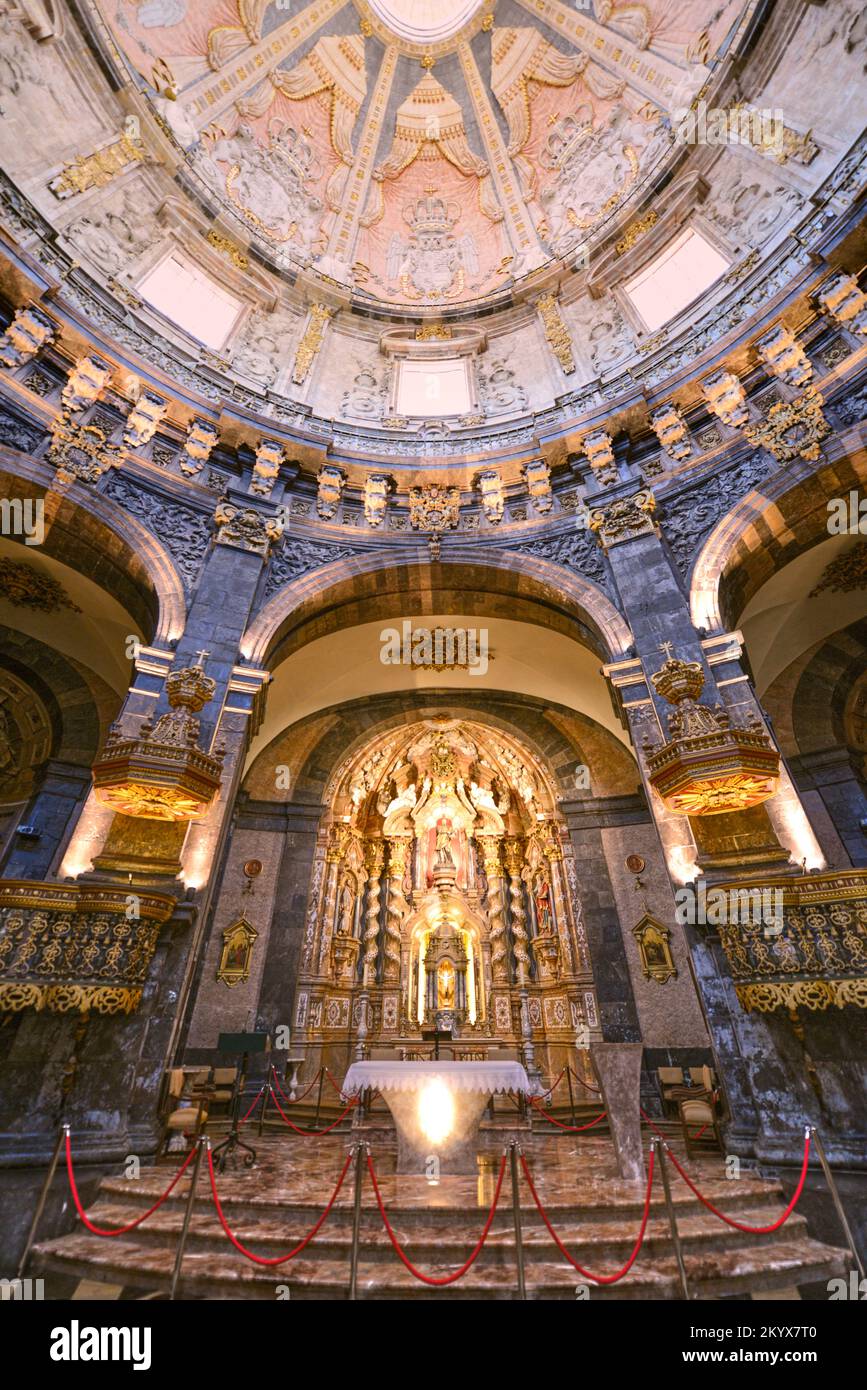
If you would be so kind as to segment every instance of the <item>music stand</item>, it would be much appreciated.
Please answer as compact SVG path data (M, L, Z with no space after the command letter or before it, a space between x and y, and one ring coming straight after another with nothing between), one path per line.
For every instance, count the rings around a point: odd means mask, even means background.
M218 1035L217 1051L222 1054L241 1056L240 1074L237 1078L232 1106L230 1129L227 1137L212 1150L219 1170L223 1174L227 1157L237 1149L245 1150L244 1166L250 1169L256 1161L256 1151L240 1139L240 1114L250 1052L265 1052L270 1050L270 1036L264 1032L243 1032L238 1033L222 1033Z

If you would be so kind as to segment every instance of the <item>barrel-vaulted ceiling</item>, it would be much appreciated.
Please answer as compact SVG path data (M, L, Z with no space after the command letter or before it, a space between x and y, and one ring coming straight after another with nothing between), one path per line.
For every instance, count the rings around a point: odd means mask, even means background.
M600 0L570 5L553 0L317 0L305 6L282 0L101 0L102 13L134 77L188 154L188 164L207 198L221 203L291 269L305 265L387 305L425 307L468 304L498 292L549 261L575 261L586 239L653 180L672 151L671 113L688 106L730 46L732 34L754 7L755 0Z

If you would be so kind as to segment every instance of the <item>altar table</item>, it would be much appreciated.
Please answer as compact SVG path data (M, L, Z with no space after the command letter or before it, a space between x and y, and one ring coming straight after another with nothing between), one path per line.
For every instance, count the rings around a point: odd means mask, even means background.
M395 1122L398 1138L397 1172L430 1175L475 1172L479 1125L491 1095L505 1092L534 1093L524 1066L513 1061L392 1061L352 1063L341 1088L347 1097L369 1088L381 1092Z

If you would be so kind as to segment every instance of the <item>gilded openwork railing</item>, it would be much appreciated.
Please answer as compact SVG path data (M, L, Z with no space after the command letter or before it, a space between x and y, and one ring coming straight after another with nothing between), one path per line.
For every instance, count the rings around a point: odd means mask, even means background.
M773 913L761 920L730 921L718 928L741 1005L748 1011L769 1012L783 1007L793 1011L802 1006L814 1012L849 1005L867 1009L867 869L767 880L740 881L726 885L727 892L759 893L766 903L770 894L776 894L781 911L775 921Z
M0 1012L18 1012L28 1008L60 1013L75 1011L106 1014L131 1013L137 1009L162 925L171 917L175 902L169 895L93 886L59 885L10 880L0 882Z

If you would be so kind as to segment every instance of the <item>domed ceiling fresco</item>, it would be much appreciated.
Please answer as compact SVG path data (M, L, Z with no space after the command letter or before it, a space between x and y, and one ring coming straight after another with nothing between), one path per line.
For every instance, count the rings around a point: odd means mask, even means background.
M754 7L739 0L654 0L646 5L611 2L572 8L555 0L372 0L316 0L306 7L255 0L104 0L102 14L128 66L186 155L188 181L202 200L222 208L287 271L308 268L385 307L461 306L495 296L548 263L582 264L591 238L630 201L637 203L658 185L673 150L672 112L690 106Z

